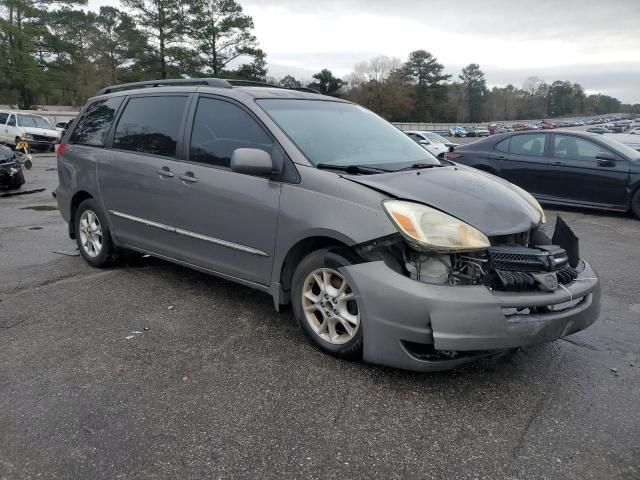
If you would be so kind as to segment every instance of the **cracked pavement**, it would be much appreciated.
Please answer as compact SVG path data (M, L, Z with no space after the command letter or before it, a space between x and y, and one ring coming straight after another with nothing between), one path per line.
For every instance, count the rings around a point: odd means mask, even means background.
M640 478L640 222L626 215L571 209L560 212L581 238L581 252L602 275L603 307L601 318L588 330L556 342L481 361L447 373L419 374L336 360L316 350L305 339L288 310L277 314L268 295L149 257L109 271L89 268L78 255L57 210L50 192L57 182L53 155L37 155L24 189L46 188L42 192L0 199L0 479L225 478L432 478L487 479L564 478L569 479ZM558 210L548 209L551 226Z

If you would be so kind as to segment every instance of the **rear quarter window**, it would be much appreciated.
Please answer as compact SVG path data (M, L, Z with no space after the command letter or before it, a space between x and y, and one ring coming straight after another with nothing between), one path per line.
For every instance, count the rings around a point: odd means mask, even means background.
M112 148L169 157L175 157L180 129L184 111L187 101L187 96L149 96L131 98L127 103L122 114L119 119L114 136Z
M510 137L498 142L495 146L496 150L501 152L508 153L509 151Z
M117 110L122 100L121 96L95 102L89 106L78 120L75 128L70 138L70 143L92 146L104 146L107 136Z

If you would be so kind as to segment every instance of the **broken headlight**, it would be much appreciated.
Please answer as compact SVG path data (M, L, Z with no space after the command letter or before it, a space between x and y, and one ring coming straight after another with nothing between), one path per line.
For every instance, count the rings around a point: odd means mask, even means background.
M484 250L490 246L489 240L483 233L471 226L451 216L433 208L413 202L398 200L388 200L383 202L383 207L399 231L409 243L419 250L444 253L452 252Z

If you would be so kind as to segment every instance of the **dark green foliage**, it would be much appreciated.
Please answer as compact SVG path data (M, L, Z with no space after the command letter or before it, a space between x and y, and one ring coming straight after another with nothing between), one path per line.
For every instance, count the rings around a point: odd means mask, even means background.
M401 70L404 76L414 85L413 98L413 121L438 121L443 120L443 112L446 99L446 86L444 82L452 76L444 73L444 66L430 53L425 50L418 50L410 53L407 62L403 65Z
M344 86L345 82L338 78L334 77L331 71L327 69L324 69L312 76L316 80L308 85L308 86L323 94L334 96L338 96L340 89Z
M463 69L459 78L462 82L462 86L464 94L464 105L466 112L465 118L472 122L479 122L483 120L485 103L487 92L486 81L483 73L480 69L479 65L472 63Z

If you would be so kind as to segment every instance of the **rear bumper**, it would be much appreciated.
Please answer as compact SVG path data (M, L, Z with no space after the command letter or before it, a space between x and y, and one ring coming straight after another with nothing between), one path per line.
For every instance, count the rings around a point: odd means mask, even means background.
M391 270L382 262L371 262L340 268L356 292L358 303L363 319L364 359L369 362L418 371L443 370L487 354L502 350L548 342L584 329L596 320L600 311L600 288L598 276L587 263L575 282L553 292L496 292L482 286L436 286L415 281ZM412 344L432 345L436 351L467 352L448 360L427 360L407 347ZM551 306L559 310L542 313L515 312L517 308L541 307Z

